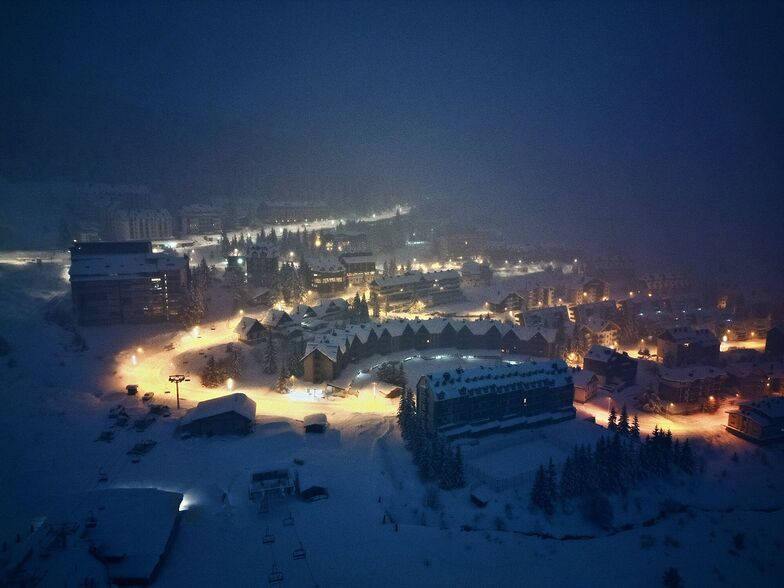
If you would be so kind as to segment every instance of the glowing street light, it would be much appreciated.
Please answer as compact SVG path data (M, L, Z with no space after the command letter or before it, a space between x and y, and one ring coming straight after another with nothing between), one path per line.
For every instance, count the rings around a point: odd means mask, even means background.
M132 354L131 358L131 362L133 366L136 366L138 364L138 360L136 354Z
M168 381L175 383L176 389L176 394L177 408L180 409L179 387L179 383L185 381L189 381L191 380L184 375L180 374L176 374L168 376Z
M234 381L232 378L228 378L226 382L227 388L230 391L232 391L234 387Z

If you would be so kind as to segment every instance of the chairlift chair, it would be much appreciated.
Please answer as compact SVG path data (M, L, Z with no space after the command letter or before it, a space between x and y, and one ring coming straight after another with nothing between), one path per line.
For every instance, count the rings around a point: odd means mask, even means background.
M283 519L283 525L286 526L294 526L294 519L290 511L289 514L286 518Z
M98 482L107 482L108 480L108 474L102 469L100 469L98 475Z
M300 543L298 548L296 548L293 552L293 558L294 560L298 560L305 559L306 557L306 552L302 545L302 543Z
M269 532L269 527L267 527L266 530L264 537L263 535L263 540L262 540L264 544L270 544L275 542L275 535Z
M281 584L284 578L283 574L278 570L276 565L273 564L272 570L268 577L268 581L269 585L273 586Z

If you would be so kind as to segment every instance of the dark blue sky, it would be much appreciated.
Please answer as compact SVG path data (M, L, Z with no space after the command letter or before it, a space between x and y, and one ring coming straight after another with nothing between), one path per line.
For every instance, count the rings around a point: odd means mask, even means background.
M364 195L412 200L426 196L497 214L531 238L628 243L650 250L689 248L695 259L738 240L745 255L783 249L784 158L784 3L701 3L269 3L113 3L3 4L1 39L3 76L0 169L7 177L65 177L146 182L174 195L201 193Z

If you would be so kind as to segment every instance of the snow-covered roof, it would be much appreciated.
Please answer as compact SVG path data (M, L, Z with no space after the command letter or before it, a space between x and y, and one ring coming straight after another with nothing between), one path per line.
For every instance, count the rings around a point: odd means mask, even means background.
M459 272L456 270L441 270L439 271L433 271L422 274L422 276L425 280L437 282L441 280L448 280L450 279L459 280L460 276Z
M328 420L326 414L322 413L313 413L315 414L306 415L304 418L304 426L306 427L314 425L328 426Z
M260 320L261 324L269 328L274 328L279 326L285 322L291 322L291 317L284 311L276 309L269 309L264 314Z
M250 330L256 325L260 323L258 320L252 317L248 316L244 316L239 322L235 328L233 332L242 336L247 335Z
M444 372L431 373L422 377L420 381L426 381L436 402L466 396L503 393L515 388L526 390L545 387L562 387L572 383L571 371L563 360L545 360L540 362L534 361L488 368L482 367L466 370L459 368Z
M757 413L769 419L784 419L784 397L770 397L742 402L737 405L740 412L745 414L750 413Z
M585 357L587 359L591 359L597 361L607 362L612 356L614 352L613 349L600 345L596 344L591 346L588 352Z
M150 488L115 488L93 492L88 495L92 516L96 517L97 523L93 528L85 528L85 538L94 546L96 556L106 564L110 581L121 583L125 580L150 580L166 553L179 513L179 508L183 498L183 494Z
M597 315L592 315L587 320L582 323L582 325L591 331L596 334L619 329L617 325L611 321L604 319Z
M228 395L200 402L196 407L188 411L184 417L179 421L181 426L203 419L230 412L236 413L250 421L254 421L256 414L256 403L251 399L241 392Z
M591 380L596 378L596 374L590 370L573 370L572 375L573 382L576 387L584 388L586 386L591 382Z
M674 327L667 330L658 337L662 339L671 340L680 343L697 343L718 344L718 339L709 329L694 329L688 326L683 327Z
M337 257L329 255L309 255L302 259L311 271L326 273L338 273L346 270Z
M660 380L665 381L683 383L689 383L701 380L722 377L727 373L724 370L713 366L693 366L677 368L661 368Z
M371 255L357 255L345 256L345 255L340 258L345 265L356 264L360 264L375 263L375 256Z
M71 282L85 281L129 279L157 274L167 271L179 271L187 268L188 262L187 258L166 253L125 253L97 255L83 254L73 257L69 271Z
M392 276L377 278L373 281L381 288L386 287L403 286L417 283L421 281L423 274L420 272L408 272L396 276Z
M345 337L341 337L334 335L322 335L307 343L304 356L305 357L316 351L320 352L332 361L337 362L338 356L338 352L345 353L346 349L346 341Z

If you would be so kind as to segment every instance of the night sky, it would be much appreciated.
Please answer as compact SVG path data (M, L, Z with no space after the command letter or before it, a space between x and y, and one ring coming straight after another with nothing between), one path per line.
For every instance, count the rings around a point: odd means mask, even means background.
M172 197L235 194L337 197L446 202L460 208L476 206L529 238L596 247L622 244L631 251L703 261L730 250L730 263L782 260L784 205L784 3L699 3L344 3L84 3L1 3L0 172L8 179L64 178L147 183Z

